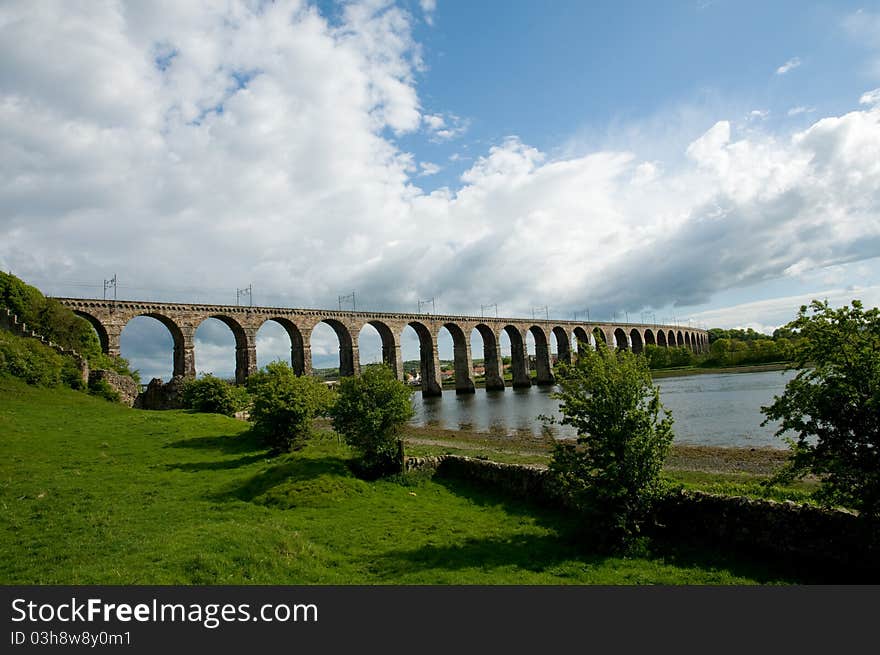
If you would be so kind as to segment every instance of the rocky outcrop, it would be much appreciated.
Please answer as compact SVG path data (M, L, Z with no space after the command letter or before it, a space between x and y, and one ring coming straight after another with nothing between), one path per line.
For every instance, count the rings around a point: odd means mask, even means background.
M101 383L102 381L119 394L119 402L129 407L133 407L140 392L139 387L135 380L129 376L120 374L111 370L100 369L89 372L88 383L90 387Z
M167 384L160 378L153 378L142 393L138 396L134 406L141 409L160 410L178 409L183 408L183 390L185 383L185 378L179 375L172 378Z

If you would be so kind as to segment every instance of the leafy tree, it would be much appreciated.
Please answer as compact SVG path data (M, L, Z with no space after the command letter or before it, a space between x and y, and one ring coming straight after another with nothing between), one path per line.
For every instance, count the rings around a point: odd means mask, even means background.
M625 544L638 534L650 519L655 502L663 492L660 473L673 437L671 415L661 405L658 390L652 382L645 358L627 351L615 351L601 345L598 351L587 350L581 353L574 366L561 366L558 381L561 390L556 396L561 402L562 423L574 427L578 433L577 443L557 442L550 466L551 479L558 493L573 506L587 513L587 524L602 538L614 545Z
M254 425L254 431L261 435L267 445L278 451L288 451L302 448L313 433L313 418L326 413L332 402L332 393L324 383L312 376L297 376L289 365L284 362L278 361L269 364L249 378L248 390L253 399L250 417Z
M391 369L385 364L364 369L359 377L349 377L341 380L336 401L330 412L334 428L347 442L360 453L360 463L364 474L374 476L399 471L399 453L402 448L399 438L401 428L412 418L411 390L396 378Z
M208 373L201 378L189 380L184 385L182 398L184 406L199 412L224 414L230 417L247 406L248 399L247 392L244 388L235 386Z
M853 300L850 306L833 309L827 303L814 300L809 307L802 306L795 320L785 326L803 338L796 344L794 368L799 371L769 407L762 407L766 423L771 420L782 421L777 436L789 431L797 433L796 439L786 439L792 452L789 462L778 476L779 480L789 480L809 474L817 475L822 483L816 495L821 501L846 505L869 517L880 518L880 308L864 311L861 301Z

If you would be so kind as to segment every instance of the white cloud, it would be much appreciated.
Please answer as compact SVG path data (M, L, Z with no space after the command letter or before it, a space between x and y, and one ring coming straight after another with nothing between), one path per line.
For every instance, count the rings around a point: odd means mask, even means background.
M499 302L501 314L528 313L533 306L550 305L552 314L590 306L594 316L615 310L706 303L722 290L788 277L873 257L880 248L880 107L868 105L844 115L823 117L794 135L769 133L757 121L743 134L723 115L696 133L688 120L662 153L641 151L637 143L555 158L514 136L492 145L462 173L458 187L425 193L413 182L436 166L402 150L389 134L424 130L432 139L467 126L450 112L423 112L414 79L421 64L407 12L383 2L349 3L335 26L304 2L201 4L172 3L85 5L9 2L0 5L0 265L60 296L75 291L53 283L97 282L119 273L121 295L180 301L230 302L235 290L252 282L257 304L333 307L339 295L356 288L360 309L413 310L420 299L436 297L446 312L478 313L481 303ZM313 353L333 352L333 339L315 338Z
M790 108L787 112L787 116L794 116L809 113L815 112L815 108L811 107L799 106Z
M751 120L765 120L770 114L770 110L752 110L747 117Z
M864 93L860 98L859 103L865 105L875 105L880 104L880 88L878 88Z
M802 64L801 60L797 57L793 57L780 66L776 70L776 75L784 75L794 69L798 67Z
M436 9L436 0L419 0L419 4L423 14L425 22L429 25L433 25L433 14Z
M442 168L434 163L426 162L420 162L419 166L421 169L420 176L428 176L433 175L439 172Z
M448 141L457 138L466 132L470 122L453 114L448 113L446 114L427 114L423 115L422 119L425 126L430 135L431 140L437 142Z

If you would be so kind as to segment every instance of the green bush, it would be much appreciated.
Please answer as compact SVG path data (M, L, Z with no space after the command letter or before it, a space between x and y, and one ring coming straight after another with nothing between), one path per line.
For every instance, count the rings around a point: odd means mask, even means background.
M360 470L365 476L372 477L400 471L400 457L402 446L398 439L401 429L412 416L411 389L398 380L387 365L366 367L360 376L344 378L340 383L336 401L330 411L334 428L360 455Z
M67 349L75 350L87 360L93 370L102 369L110 369L124 375L128 375L139 381L138 372L130 370L129 363L123 358L108 357L102 353L98 338L91 325L55 300L46 297L36 288L26 284L16 276L0 271L0 307L7 307L31 330Z
M813 301L810 307L802 306L795 320L785 327L798 335L794 368L798 369L797 375L787 383L783 394L762 410L768 420L782 421L776 435L783 436L791 430L797 438L788 440L792 455L790 461L775 480L784 482L810 474L817 476L821 482L816 496L819 501L828 504L841 504L857 510L866 517L880 520L880 308L864 310L861 301L853 300L851 306L834 309L825 302Z
M246 388L235 386L208 373L201 378L189 380L184 385L182 398L184 407L200 412L222 414L231 416L247 407L249 399Z
M64 382L64 372L69 370L69 366L73 365L73 361L67 362L70 358L62 356L38 341L33 339L18 337L4 331L0 331L0 371L19 378L32 385L44 387L58 387Z
M673 437L671 415L661 406L658 388L653 386L646 359L627 351L614 351L601 345L599 350L582 352L574 366L561 366L558 381L561 390L555 395L561 402L562 423L574 427L578 435L576 442L557 442L549 468L551 484L562 499L585 514L585 524L598 543L614 546L628 545L650 524L655 504L664 491L660 474Z
M89 394L99 397L111 402L119 402L121 397L118 391L111 387L107 381L103 379L99 379L89 382L88 389Z
M326 413L332 403L332 393L325 383L310 376L297 376L289 365L281 361L268 364L265 368L251 376L248 382L248 389L253 401L250 417L254 425L254 431L261 436L266 444L276 451L287 451L301 448L313 433L313 419Z

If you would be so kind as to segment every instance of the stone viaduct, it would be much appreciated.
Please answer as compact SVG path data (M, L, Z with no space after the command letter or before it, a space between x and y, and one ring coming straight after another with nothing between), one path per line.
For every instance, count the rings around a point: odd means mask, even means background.
M138 316L152 317L165 325L174 339L173 374L195 377L194 334L199 325L208 318L219 319L231 329L236 342L236 381L242 384L256 369L256 337L258 329L267 321L275 321L284 327L290 337L292 367L299 375L311 373L311 332L318 323L326 323L336 332L340 345L340 375L349 376L359 374L358 334L366 324L373 326L381 337L383 359L401 380L404 374L400 345L401 334L408 325L414 329L420 341L420 370L423 395L438 395L442 392L437 344L438 333L444 328L451 334L453 342L456 393L474 392L471 335L477 329L483 340L486 389L505 389L500 348L502 332L507 334L511 344L512 387L527 387L531 385L526 344L527 335L531 332L535 345L535 383L553 384L550 350L551 333L556 339L558 360L571 363L573 335L580 347L597 347L599 340L618 348L641 352L645 345L680 346L702 353L708 346L708 335L705 330L668 325L592 322L422 314L388 313L195 304L68 298L55 298L91 323L98 335L104 353L120 356L120 335L127 322Z

